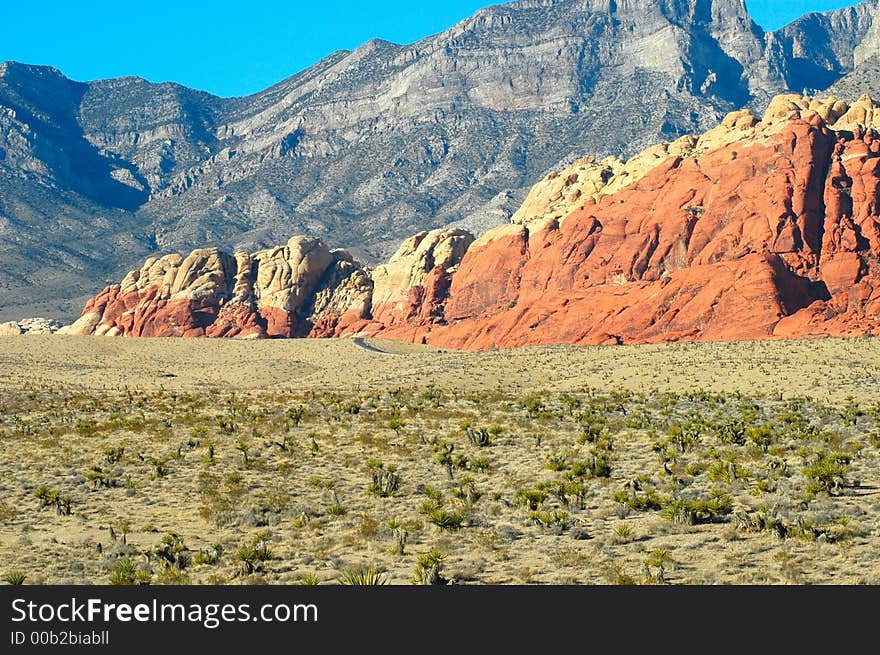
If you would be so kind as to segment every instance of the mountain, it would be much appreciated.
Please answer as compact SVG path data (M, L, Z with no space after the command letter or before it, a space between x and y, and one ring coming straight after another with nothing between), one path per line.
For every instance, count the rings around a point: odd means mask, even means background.
M206 336L243 338L368 335L475 350L555 343L609 344L867 335L880 329L880 105L866 96L853 104L785 94L774 99L760 122L749 110L733 111L713 130L648 149L629 160L584 158L562 171L551 173L533 188L511 224L492 229L478 239L461 229L426 231L406 240L389 262L370 272L344 251L331 251L318 239L296 236L284 247L233 256L212 248L153 259L92 299L67 333L118 336Z
M56 70L13 63L0 64L0 262L0 320L37 314L68 318L85 297L149 255L208 246L255 252L303 232L348 249L368 264L383 260L407 234L446 226L465 227L478 233L508 221L536 179L585 152L627 157L659 141L707 129L732 110L746 107L761 113L776 92L824 88L852 71L871 53L876 38L880 0L824 15L812 14L776 32L766 33L751 20L742 0L528 0L487 8L447 31L406 47L374 40L351 52L339 52L260 94L227 100L172 84L152 84L134 77L78 84Z
M854 71L838 81L829 90L829 94L840 97L857 98L865 94L875 97L880 97L880 55L869 58L861 63Z

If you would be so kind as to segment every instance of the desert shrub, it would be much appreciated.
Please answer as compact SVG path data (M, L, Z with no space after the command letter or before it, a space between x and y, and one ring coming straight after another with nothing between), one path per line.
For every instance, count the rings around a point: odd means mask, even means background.
M581 430L581 434L578 440L580 444L587 443L596 443L605 433L607 429L607 422L603 417L590 413L585 413L580 417L579 422Z
M426 485L423 491L424 495L429 499L437 503L442 503L443 499L442 491L435 487L431 485Z
M766 454L769 450L770 446L774 443L775 437L773 427L767 424L755 427L749 427L746 432L746 436L748 440L760 448Z
M213 521L218 528L231 523L235 520L235 515L247 493L247 489L239 472L233 472L223 476L206 471L202 471L198 478L197 489L199 493L201 502L199 513L203 518Z
M165 458L149 457L148 460L149 464L153 467L153 477L157 479L165 477L168 473L167 461Z
M0 524L4 524L14 520L18 513L16 509L11 505L4 501L0 501Z
M471 444L480 448L490 446L490 433L488 429L484 428L475 428L466 423L464 429Z
M132 585L136 584L136 578L138 571L137 565L133 559L129 557L125 557L117 560L115 564L108 583L112 585L123 586Z
M851 396L846 398L845 404L838 412L840 419L845 426L851 427L855 426L859 418L865 414Z
M382 570L372 565L368 567L359 567L345 571L339 579L340 585L365 586L379 586L388 584L387 578Z
M733 461L715 461L707 470L707 477L714 482L723 482L729 484L737 480L746 479L750 476L750 471L746 468Z
M220 560L223 550L222 545L216 544L213 548L200 550L193 557L193 563L197 566L209 566L217 564Z
M452 456L455 449L455 445L453 445L441 441L435 444L434 449L435 453L434 457L434 461L444 466L447 476L450 480L454 480L454 475L453 468L455 464Z
M604 574L609 583L613 585L626 586L631 586L638 585L639 581L633 576L625 571L620 563L613 563L604 568Z
M765 509L752 512L745 511L734 514L734 524L738 530L757 533L760 532L767 532L780 539L784 539L788 537L789 529L785 522L776 515L772 515Z
M634 511L654 511L662 509L665 504L656 489L649 488L642 491L638 491L631 489L625 489L614 493L612 500L619 503L627 509Z
M575 461L571 463L571 469L569 477L578 478L609 478L613 472L609 460L608 453L604 452L600 452L591 454L590 459L583 461Z
M463 512L456 510L446 510L442 508L436 508L427 514L427 520L440 528L444 530L456 530L460 529L465 518Z
M543 400L536 396L526 399L524 403L524 407L530 419L535 419L547 414L546 406Z
M417 563L413 579L413 584L430 585L443 585L447 584L447 580L442 576L443 566L446 556L441 550L435 547L426 552L419 555L417 559Z
M54 507L58 515L70 515L72 512L72 506L73 500L71 496L49 488L42 484L35 490L34 494L40 503L40 507Z
M387 428L395 432L395 436L399 437L402 429L407 426L406 422L398 418L391 418L387 423Z
M106 469L100 466L94 466L86 472L85 476L92 489L109 488L118 486L118 479L110 469Z
M683 423L674 423L669 426L668 431L669 442L677 448L680 453L684 453L700 444L701 427L693 421L687 421Z
M472 471L477 472L487 471L490 467L489 459L486 456L481 454L482 455L476 455L469 458L467 468Z
M393 465L387 466L380 461L375 459L370 459L367 463L367 469L371 477L371 482L368 488L369 492L380 497L389 497L394 495L398 490L401 483L401 479Z
M298 427L306 415L306 409L302 406L295 406L287 409L285 415L288 425L288 430L292 427Z
M469 476L465 476L460 481L452 493L454 497L462 502L468 508L472 507L479 501L483 494L477 489L475 481Z
M262 531L243 544L236 552L235 558L240 562L242 574L249 575L262 569L263 563L271 560L274 556L270 546L271 534L267 531Z
M690 525L694 525L713 522L722 517L731 513L733 502L731 497L725 494L716 493L707 498L686 499L680 498L671 499L661 513L663 517L675 523Z
M550 529L559 534L571 527L571 517L567 512L555 510L551 512L545 511L534 511L529 514L529 520L539 526Z
M744 420L736 418L726 421L716 426L716 436L723 444L736 445L740 446L746 444L746 426Z
M192 561L192 556L190 551L180 536L175 533L168 533L162 539L158 545L151 550L150 555L158 561L162 569L174 569L180 571L188 567Z
M372 539L378 534L379 530L380 522L370 514L366 513L361 513L358 519L357 531L359 535L365 539Z
M125 448L122 446L117 447L109 447L104 449L105 460L111 464L117 463L121 460L124 455Z
M633 530L628 524L624 523L620 523L615 527L614 532L616 536L621 540L625 542L630 540L633 536Z
M546 489L539 487L530 489L524 488L516 490L515 497L515 504L525 507L532 511L536 511L548 498L548 493Z
M178 569L169 568L163 570L154 578L151 577L150 581L157 584L179 586L192 584L192 581L186 573ZM145 583L138 580L138 584L143 584ZM139 571L139 576L143 574L143 572Z
M565 471L569 469L571 465L567 456L560 454L552 455L547 459L547 461L544 467L551 471L558 472Z
M815 462L804 469L804 474L810 482L807 487L807 493L823 491L833 495L849 484L847 477L848 473L848 466L851 461L851 456L845 453L823 451L816 454Z
M7 573L3 576L3 581L10 585L16 586L23 585L27 577L26 571L18 570L14 570Z
M304 573L300 578L297 584L304 586L318 586L319 582L317 575L313 573Z
M342 504L338 500L332 503L327 509L327 513L332 516L343 516L348 513L348 509Z
M646 575L649 581L656 582L661 584L665 583L665 571L673 562L671 555L667 550L660 548L655 548L644 561L644 567Z

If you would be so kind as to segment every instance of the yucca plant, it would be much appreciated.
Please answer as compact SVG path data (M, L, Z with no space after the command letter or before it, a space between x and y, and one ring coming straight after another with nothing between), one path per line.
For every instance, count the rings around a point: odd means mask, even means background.
M109 583L113 585L130 586L136 583L138 571L136 563L129 557L125 557L120 559L116 562L112 573L109 579Z
M317 575L313 573L306 573L301 576L298 582L299 585L304 586L318 586L319 582Z
M617 525L614 531L618 538L624 541L628 541L632 538L633 534L633 530L627 523L622 523Z
M259 533L241 547L236 551L236 558L241 564L242 573L248 575L255 572L261 567L263 562L273 559L274 555L270 547L269 542L272 536L267 530Z
M368 567L360 567L348 570L343 573L339 580L340 585L359 586L379 586L387 584L387 578L381 570L371 565Z
M417 564L412 582L415 584L428 585L443 585L447 584L447 580L442 575L443 564L447 556L439 549L435 547L428 551L419 555L417 559Z
M27 575L24 571L20 570L13 570L4 575L3 579L7 584L16 586L19 585L23 585L27 577Z
M649 580L657 582L662 584L666 582L665 574L666 568L672 564L673 560L670 554L667 550L658 547L651 552L644 562L645 573Z
M520 489L516 491L515 498L516 505L524 506L532 511L536 511L540 505L547 501L548 493L545 489L539 488L533 489Z
M367 463L367 469L371 476L371 483L369 486L369 492L377 496L385 498L392 496L398 491L401 483L401 479L394 466L387 466L378 460L374 459L370 459Z
M442 529L451 530L456 530L460 528L464 520L464 514L460 511L456 510L448 511L441 508L437 508L430 512L427 517L430 522Z

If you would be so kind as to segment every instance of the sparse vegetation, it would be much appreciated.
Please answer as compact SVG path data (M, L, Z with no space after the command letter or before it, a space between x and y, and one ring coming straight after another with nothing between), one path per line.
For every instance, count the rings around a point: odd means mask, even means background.
M880 526L874 488L880 485L880 413L875 384L816 345L794 343L782 358L770 345L737 344L676 347L673 367L665 347L584 351L542 349L474 355L481 376L502 365L505 377L443 385L367 383L286 387L278 381L259 389L229 389L224 383L160 388L75 387L47 379L5 389L0 398L0 549L12 580L19 572L28 583L199 584L229 583L338 584L557 583L840 583L880 581L872 556ZM734 384L786 375L788 358L808 356L820 373L786 381L783 391L768 382L745 388ZM692 368L705 349L716 368L739 356L741 374L710 384L714 370ZM880 350L869 342L836 345L844 363ZM689 370L677 388L664 382L679 367ZM449 368L467 355L435 354ZM434 372L441 365L425 358L419 366ZM515 388L513 379L533 381Z

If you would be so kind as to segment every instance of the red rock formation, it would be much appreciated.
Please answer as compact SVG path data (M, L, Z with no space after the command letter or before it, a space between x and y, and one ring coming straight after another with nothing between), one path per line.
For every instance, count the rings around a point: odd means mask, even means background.
M197 250L184 259L178 255L150 259L140 270L129 273L121 284L109 287L88 302L80 319L65 331L70 334L90 334L111 336L264 338L269 337L306 337L316 323L345 327L368 316L372 285L363 269L344 251L331 251L320 241L306 237L293 237L286 246L251 254L239 253L233 257L215 249Z
M359 267L359 277L325 278L321 293L335 300L310 304L300 296L316 285L304 285L294 305L313 308L307 323L311 336L373 335L458 348L485 349L551 343L604 344L864 335L880 327L880 134L859 122L880 113L869 99L852 108L835 101L818 103L791 96L775 100L762 123L740 111L701 138L689 137L626 162L597 165L580 162L577 175L549 176L520 215L524 222L493 230L476 241L459 231L425 233L406 241L392 261L372 273L372 282ZM89 302L82 320L86 332L136 335L297 336L304 316L287 302L263 303L257 312L225 299L259 297L248 274L202 266L193 275L212 270L207 286L244 285L248 290L232 294L186 293L182 298L161 289L193 289L177 270L173 284L161 259L140 275L149 283L110 288ZM287 299L291 276L273 287ZM199 255L224 261L219 252Z

